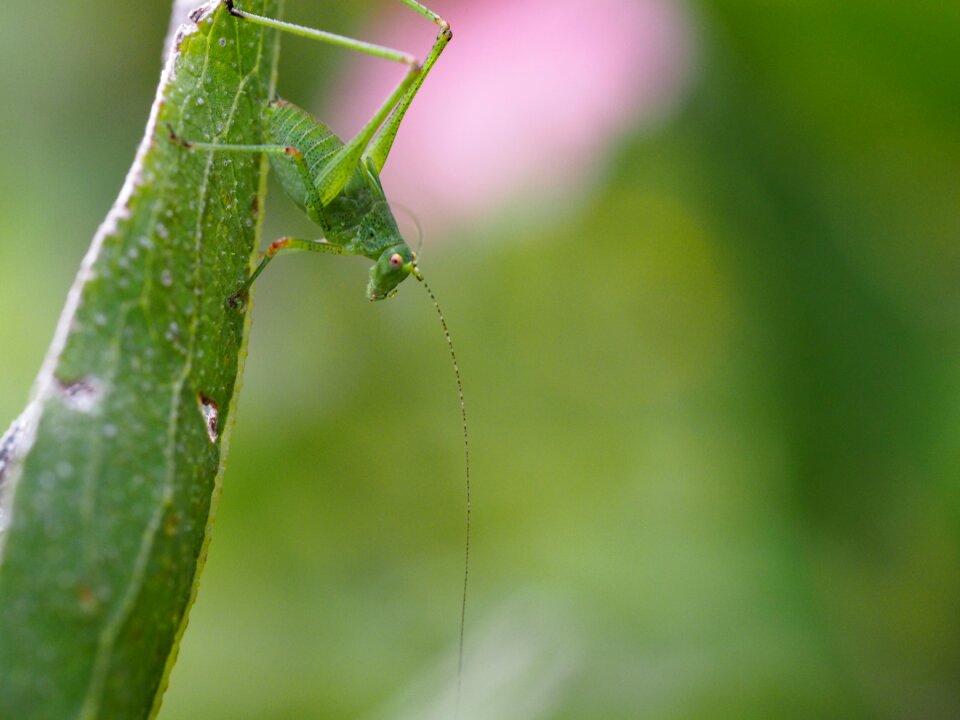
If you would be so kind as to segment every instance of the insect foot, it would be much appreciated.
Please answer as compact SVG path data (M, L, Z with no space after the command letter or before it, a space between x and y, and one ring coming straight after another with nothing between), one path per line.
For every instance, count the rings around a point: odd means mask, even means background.
M167 129L169 134L169 139L173 142L180 145L185 148L189 149L192 148L192 144L179 136L174 130L172 125L166 124Z
M245 309L248 296L248 290L245 288L236 292L227 298L226 305L228 308L241 311Z

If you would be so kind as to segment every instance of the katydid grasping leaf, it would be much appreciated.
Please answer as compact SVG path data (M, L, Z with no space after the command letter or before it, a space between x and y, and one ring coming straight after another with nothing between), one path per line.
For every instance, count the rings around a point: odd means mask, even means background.
M231 300L236 303L279 250L295 249L342 255L362 255L374 260L367 289L368 300L382 300L394 294L398 284L412 273L422 282L422 274L416 269L415 256L400 234L379 177L405 113L413 101L424 80L453 35L447 22L415 0L399 0L441 27L439 35L423 66L407 53L243 11L231 0L226 1L231 13L244 22L261 25L404 64L409 68L404 78L356 136L345 144L311 114L288 102L274 100L264 107L265 144L244 145L192 141L172 134L185 148L235 154L269 154L285 192L324 232L319 240L283 238L272 243L258 267Z
M438 314L454 368L463 429L466 489L466 538L464 583L461 607L458 688L462 677L463 640L469 561L470 513L469 439L461 377L447 323L437 301L416 264L416 257L400 234L379 178L403 118L424 80L451 39L450 24L416 0L398 0L440 27L436 40L422 67L411 55L396 50L246 12L228 0L229 11L243 22L256 24L408 65L405 77L353 139L345 143L325 125L292 103L276 100L264 106L265 143L250 145L207 142L186 139L171 130L171 139L191 151L207 151L220 154L268 155L286 193L323 231L323 238L309 240L285 237L272 242L256 269L227 302L240 307L245 293L275 255L282 250L301 250L340 255L362 255L376 262L369 270L367 297L371 302L391 297L410 273L423 283Z
M278 21L280 0L247 0L242 8L225 0L198 7L178 35L165 69L143 143L120 197L98 233L78 276L28 409L0 442L0 717L133 718L155 715L202 564L224 459L224 437L232 418L247 329L245 293L277 252L290 248L372 258L367 298L386 299L409 274L424 282L414 254L400 235L378 178L408 106L452 35L446 22L415 0L399 0L439 26L438 38L422 67L406 53ZM276 31L290 32L406 64L407 76L354 138L345 144L304 110L274 99ZM264 200L264 157L269 156L286 192L324 232L317 241L283 238L274 242L252 274L248 269ZM456 374L464 433L467 491L467 560L470 519L469 459L462 385L445 319L439 314ZM461 666L467 572L460 617Z

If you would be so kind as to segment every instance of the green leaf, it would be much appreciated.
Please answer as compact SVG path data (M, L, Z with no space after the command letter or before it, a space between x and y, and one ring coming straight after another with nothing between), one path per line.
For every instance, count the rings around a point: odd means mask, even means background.
M143 140L120 196L95 237L71 291L29 407L0 442L0 576L0 718L140 718L155 714L196 587L217 499L245 350L247 310L228 308L225 301L247 275L258 238L266 168L262 158L193 153L170 138L170 127L182 138L235 143L261 143L260 116L263 101L272 95L277 51L275 32L235 19L219 1L195 9L174 40ZM279 0L246 1L249 11L277 16Z

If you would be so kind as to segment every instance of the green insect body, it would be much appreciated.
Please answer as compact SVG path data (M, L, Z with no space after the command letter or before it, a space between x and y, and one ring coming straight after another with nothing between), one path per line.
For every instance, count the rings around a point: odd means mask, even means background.
M286 193L324 232L325 243L342 250L344 254L361 255L375 261L371 270L367 293L370 300L383 299L393 294L398 284L412 272L414 257L401 235L384 193L376 169L367 164L359 164L342 191L325 206L319 204L296 166L284 157L273 156L272 167ZM269 105L265 110L266 136L270 142L295 148L302 156L311 177L317 177L319 168L324 168L343 146L342 141L325 126L304 110L289 102L279 101Z
M264 138L268 142L262 145L230 145L179 139L171 129L171 138L191 150L227 153L267 153L285 191L325 233L320 241L284 237L272 243L259 265L227 303L236 306L272 258L281 250L302 250L343 255L362 255L374 261L367 289L368 300L375 301L393 296L400 282L412 273L422 283L423 277L415 263L416 257L402 238L378 178L401 123L429 71L453 36L448 22L415 0L399 0L441 28L435 42L422 67L412 56L396 50L248 13L226 0L229 11L239 19L404 64L409 68L405 77L355 137L345 144L330 129L299 107L283 101L273 101L264 108Z

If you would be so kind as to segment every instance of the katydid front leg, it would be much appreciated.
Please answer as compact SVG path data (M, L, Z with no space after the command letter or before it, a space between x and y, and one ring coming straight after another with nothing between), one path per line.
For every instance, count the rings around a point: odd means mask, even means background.
M273 241L264 254L261 260L255 269L237 291L227 299L228 306L236 308L241 306L243 300L253 283L277 253L282 250L299 250L340 255L347 254L342 247L328 243L324 239L310 240L285 237Z

